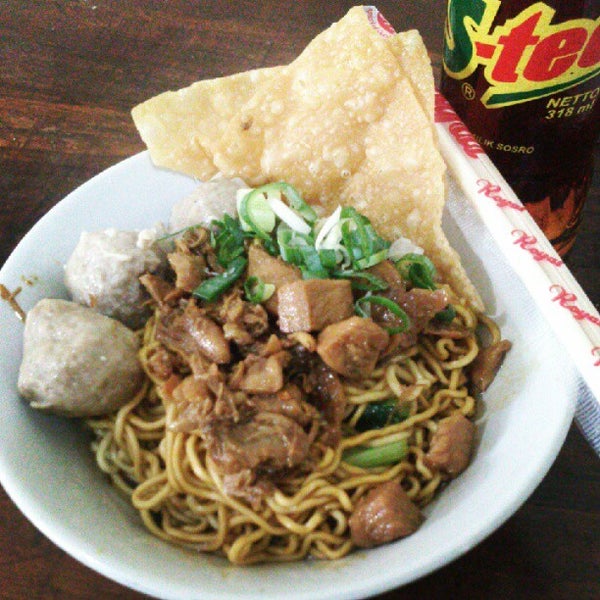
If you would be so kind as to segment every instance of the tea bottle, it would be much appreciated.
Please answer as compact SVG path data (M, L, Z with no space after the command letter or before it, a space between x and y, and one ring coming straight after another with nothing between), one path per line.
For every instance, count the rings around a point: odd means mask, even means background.
M446 25L441 91L490 157L560 254L564 256L573 244L592 175L594 145L599 133L600 109L600 0L545 0L541 3L522 0L449 0Z

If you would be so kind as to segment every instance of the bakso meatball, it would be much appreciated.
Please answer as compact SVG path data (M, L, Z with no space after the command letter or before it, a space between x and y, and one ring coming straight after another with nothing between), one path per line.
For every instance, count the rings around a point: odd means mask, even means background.
M43 299L28 313L25 326L23 356L18 379L18 392L33 408L73 417L91 416L105 414L116 410L131 399L141 386L143 379L143 371L137 355L139 344L138 336L117 320L104 316L86 307L69 301L56 299Z
M138 328L142 326L150 315L150 308L145 304L149 297L138 278L146 272L155 273L161 271L166 265L165 253L153 242L139 232L108 229L103 231L82 233L75 249L65 266L65 283L73 301L90 307L100 313L119 320L129 327Z
M213 220L220 220L226 212L231 215L237 215L236 200L236 194L238 190L247 187L243 180L236 178L232 179L218 178L205 182L201 182L191 194L173 206L171 214L169 229L174 232L193 225L208 224Z

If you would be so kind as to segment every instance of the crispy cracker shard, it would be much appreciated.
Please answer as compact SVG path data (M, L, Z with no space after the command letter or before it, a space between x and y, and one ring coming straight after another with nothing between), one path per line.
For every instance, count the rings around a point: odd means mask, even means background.
M363 7L354 7L339 21L313 39L302 53L288 65L199 82L177 92L166 92L132 109L134 120L155 164L206 179L221 171L226 177L240 177L253 187L271 181L285 180L297 187L308 201L322 204L329 213L340 204L351 205L367 216L381 234L391 240L401 235L416 242L433 261L442 279L479 311L484 305L441 228L445 195L445 164L439 152L433 120L433 78L427 53L419 33L410 31L383 38L371 27Z

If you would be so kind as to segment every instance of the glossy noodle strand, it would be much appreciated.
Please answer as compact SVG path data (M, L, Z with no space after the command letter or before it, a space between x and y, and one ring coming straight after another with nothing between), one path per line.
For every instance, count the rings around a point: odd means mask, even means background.
M442 474L427 466L424 459L428 443L440 419L457 412L473 418L476 407L475 398L469 393L467 368L479 351L477 327L482 326L493 341L501 338L494 322L457 303L457 321L471 332L463 340L422 334L415 345L376 369L369 377L359 383L345 384L347 403L343 438L335 449L318 442L313 471L306 473L291 473L269 493L255 503L232 497L225 492L219 471L208 457L202 438L197 434L171 431L165 426L172 406L163 398L147 362L156 348L154 322L151 318L143 333L143 344L140 356L148 376L147 383L135 398L112 416L88 420L96 439L94 446L99 467L111 478L116 487L128 495L146 527L161 539L209 552L222 553L234 564L296 560L309 556L325 559L341 558L353 549L347 522L357 501L373 487L398 477L407 495L421 508L431 501L444 483ZM366 469L343 462L344 451L359 446L378 446L405 439L408 449L405 459L390 466ZM394 397L406 410L405 418L396 423L358 433L353 430L369 404Z

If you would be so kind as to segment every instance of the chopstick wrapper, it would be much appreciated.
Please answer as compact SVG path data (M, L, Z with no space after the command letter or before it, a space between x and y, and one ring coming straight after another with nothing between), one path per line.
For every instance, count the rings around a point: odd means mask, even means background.
M467 215L469 211L481 219L508 263L531 295L549 327L572 360L582 379L579 387L575 418L580 429L595 451L600 455L600 315L571 273L513 191L444 97L437 92L435 118L441 152L448 166L451 176L461 189L461 197L469 208L460 214Z

